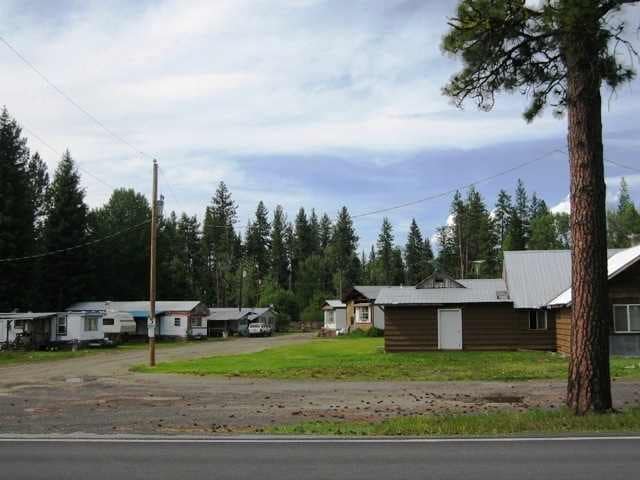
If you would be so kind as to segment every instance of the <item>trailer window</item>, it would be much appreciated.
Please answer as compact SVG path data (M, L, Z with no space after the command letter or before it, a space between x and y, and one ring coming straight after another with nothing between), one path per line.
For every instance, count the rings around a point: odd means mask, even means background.
M18 319L14 321L14 328L17 330L25 330L26 320L22 319L18 320Z
M96 317L85 317L84 320L84 330L87 332L93 331L97 331L98 329L98 318Z
M56 335L61 336L66 336L67 334L67 318L65 317L58 317L56 321Z
M202 325L202 319L198 319L200 318L196 319L192 319L192 327L201 327Z
M174 326L176 327L180 327L181 325L181 319L179 318L175 318L174 321Z
M103 325L106 326L114 326L115 324L115 322L113 318L104 318L103 321Z

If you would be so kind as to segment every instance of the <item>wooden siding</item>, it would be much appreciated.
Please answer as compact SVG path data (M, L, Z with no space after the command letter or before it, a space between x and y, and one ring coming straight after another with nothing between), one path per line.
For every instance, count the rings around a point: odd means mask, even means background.
M495 304L479 304L447 305L446 308L461 308L462 315L463 350L515 350L520 349L555 350L556 337L554 316L550 311L547 330L529 330L529 311L515 311L511 304ZM386 326L385 333L385 349L389 352L438 350L438 325L437 314L439 306L409 307L392 307L386 306L385 311Z
M637 262L614 278L609 281L609 310L611 317L611 323L613 326L613 304L629 304L640 303L640 262ZM556 347L559 352L566 354L570 354L571 335L571 308L562 308L564 309L555 310L557 322ZM611 335L630 335L628 334L616 334L611 326Z
M415 351L436 350L438 346L437 315L437 309L432 307L385 307L385 351L390 352Z
M571 332L571 308L563 308L555 311L556 325L556 348L558 352L565 354L570 354Z

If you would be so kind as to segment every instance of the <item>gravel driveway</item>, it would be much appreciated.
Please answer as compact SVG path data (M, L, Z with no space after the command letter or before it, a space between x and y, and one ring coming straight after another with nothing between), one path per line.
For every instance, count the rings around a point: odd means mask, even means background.
M495 382L364 382L277 380L130 373L128 367L146 361L146 350L99 354L80 359L21 365L0 368L0 433L46 434L51 433L175 433L204 434L238 432L257 432L269 425L280 423L294 423L307 420L356 420L375 421L395 416L428 413L475 413L501 409L522 410L532 407L557 408L561 407L566 387L563 381ZM310 335L290 335L263 339L240 339L223 342L191 343L184 346L158 350L159 361L203 356L253 352L274 346L309 341ZM614 382L614 396L617 407L640 405L640 381Z

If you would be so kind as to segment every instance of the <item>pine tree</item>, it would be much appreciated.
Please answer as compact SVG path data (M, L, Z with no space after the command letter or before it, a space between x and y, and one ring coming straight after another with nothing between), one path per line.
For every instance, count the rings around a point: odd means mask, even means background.
M22 257L31 254L35 250L34 235L35 208L34 203L34 189L29 179L29 152L19 126L4 107L0 115L0 258ZM15 308L31 308L29 295L32 277L32 264L20 262L2 263L2 273L0 277L0 311L10 311Z
M263 280L269 274L269 260L270 240L271 226L268 219L268 211L261 200L256 208L255 219L248 227L246 237L246 255L256 266L255 278L259 281Z
M357 254L358 237L353 226L353 222L349 213L346 207L342 207L337 217L330 246L331 265L334 272L334 280L333 285L336 292L341 296L342 290L354 285L357 281L360 270L359 261Z
M45 226L45 235L47 251L56 251L86 243L88 230L88 208L84 201L85 192L80 185L80 177L70 153L66 151L57 167L50 190L51 206ZM86 247L48 257L45 274L46 278L47 305L54 311L61 311L72 303L86 298L88 287L90 260Z
M320 226L319 220L314 208L311 213L309 220L309 242L310 254L319 254L321 251Z
M503 247L509 230L509 221L511 217L513 208L510 195L505 190L501 189L498 196L494 211L494 215L496 230L496 236L499 245Z
M97 281L93 283L94 297L116 301L147 298L148 288L145 282L140 280L148 277L149 259L149 227L146 225L91 248L91 256L97 275L93 275ZM150 219L151 211L149 203L143 195L131 189L115 189L107 203L102 207L91 212L90 221L93 238L103 238L128 228L132 228ZM164 245L159 244L159 256L162 255Z
M287 288L289 273L289 260L287 255L287 251L285 239L285 232L287 223L287 219L282 206L278 205L274 211L271 229L271 251L270 262L271 264L270 275L275 284L279 288Z
M431 262L433 258L433 253L428 239L423 239L422 234L415 220L413 218L410 228L405 249L405 254L407 283L410 285L415 285L427 277L431 274Z
M43 237L45 220L48 210L48 197L50 182L47 165L41 158L37 151L30 159L27 170L31 188L31 193L34 211L35 233L35 237L37 241L41 241Z
M618 197L618 202L616 210L608 212L608 243L611 248L627 248L637 243L640 239L640 216L630 195L627 183L624 177L621 179Z
M221 181L211 203L206 209L203 227L203 243L207 261L207 296L210 302L214 299L217 306L231 305L233 296L237 296L236 277L235 273L240 259L240 239L234 229L237 219L237 207L225 183Z
M330 217L326 213L322 215L320 222L320 233L319 231L320 247L322 252L325 252L331 241L333 226Z
M378 237L376 254L377 258L376 275L376 283L386 285L390 285L394 283L395 270L394 272L394 240L393 229L389 219L384 217L380 233Z

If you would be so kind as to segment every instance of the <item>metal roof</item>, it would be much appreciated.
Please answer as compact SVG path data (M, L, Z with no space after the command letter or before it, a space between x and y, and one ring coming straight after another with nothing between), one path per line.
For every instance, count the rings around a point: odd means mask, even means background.
M567 289L571 284L571 250L532 250L528 251L504 251L504 269L503 276L506 282L509 294L514 303L514 308L523 308L536 309L547 305L550 299L554 298ZM621 250L608 250L609 258Z
M209 316L205 318L205 320L220 321L226 321L239 320L245 317L257 318L272 309L266 307L262 308L246 308L239 309L236 307L231 307L229 308L209 308Z
M57 316L59 313L51 312L38 312L36 313L32 312L28 312L20 313L11 312L9 313L0 313L0 319L5 320L30 320L51 318Z
M354 286L353 289L357 291L367 298L371 300L375 300L378 296L381 290L387 288L393 288L389 286L383 286L379 285L377 286Z
M506 290L505 282L501 279L469 279L467 280L455 280L466 288L440 288L420 289L413 287L392 287L382 289L375 303L379 305L414 305L437 304L484 303L511 303L510 299L497 294Z
M70 306L65 310L72 312L93 311L97 312L114 311L129 312L135 316L146 316L149 312L149 301L114 301L110 302L102 301L96 302L79 302ZM194 300L188 301L156 301L156 314L173 311L180 312L189 312L196 308L201 302Z
M331 299L325 301L325 305L327 305L333 309L340 308L346 308L346 304L344 304L341 300L337 299Z
M611 279L620 273L640 259L640 245L617 252L614 256L609 256L608 263L608 278ZM568 288L548 303L548 306L566 306L570 304L572 300L572 289Z

